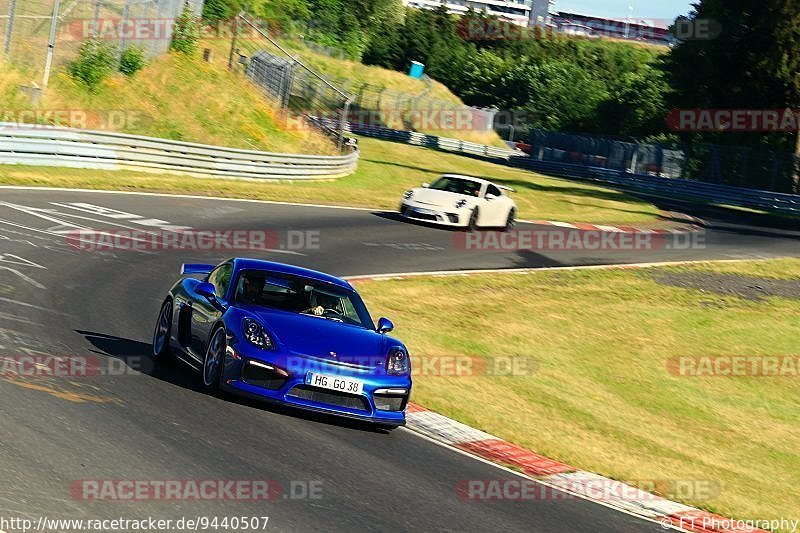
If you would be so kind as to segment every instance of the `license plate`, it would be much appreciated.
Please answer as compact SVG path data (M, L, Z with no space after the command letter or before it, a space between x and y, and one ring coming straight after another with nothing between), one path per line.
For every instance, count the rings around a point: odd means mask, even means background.
M358 395L362 393L363 389L363 382L359 380L340 376L315 373L308 373L306 376L306 384L311 386L344 392L350 394Z
M412 208L412 212L414 213L426 215L432 215L436 214L436 212L432 210L421 208Z

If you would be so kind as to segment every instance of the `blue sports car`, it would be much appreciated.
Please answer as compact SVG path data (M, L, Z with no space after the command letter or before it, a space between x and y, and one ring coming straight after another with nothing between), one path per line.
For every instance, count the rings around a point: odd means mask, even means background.
M158 362L172 354L202 375L203 386L210 390L218 389L246 396L274 401L301 408L364 420L389 428L405 424L405 411L412 385L409 353L401 342L387 335L394 327L388 319L382 317L375 326L360 296L348 282L326 274L290 265L251 259L231 259L217 265L184 264L182 272L183 277L172 287L162 305L153 336L153 358Z

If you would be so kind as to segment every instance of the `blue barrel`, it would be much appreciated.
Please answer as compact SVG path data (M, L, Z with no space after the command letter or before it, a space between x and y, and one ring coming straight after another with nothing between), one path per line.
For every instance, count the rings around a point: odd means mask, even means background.
M409 72L409 76L416 79L420 79L424 72L425 65L421 63L416 61L412 61L411 66Z

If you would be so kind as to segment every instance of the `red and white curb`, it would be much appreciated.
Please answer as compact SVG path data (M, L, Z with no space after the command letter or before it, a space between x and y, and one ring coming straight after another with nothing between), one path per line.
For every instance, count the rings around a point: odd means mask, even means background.
M681 225L669 228L642 228L631 226L623 226L601 225L582 223L573 223L556 221L536 220L519 220L519 222L537 225L550 226L569 230L590 231L596 231L606 233L642 234L659 235L698 233L705 230L696 221L692 221L689 225Z
M551 226L560 228L584 231L597 231L607 233L620 233L661 235L695 233L702 232L708 225L706 221L694 216L679 212L662 212L659 218L674 221L679 219L685 222L678 224L673 227L657 228L647 228L631 226L613 225L604 225L574 222L551 221L545 220L518 220L519 222L538 225Z
M664 529L676 529L699 533L767 533L763 530L735 525L730 519L657 496L626 484L589 472L584 471L536 453L412 403L409 403L406 413L406 427L429 438L482 459L508 467L563 491L633 515L660 522ZM713 524L727 524L722 527Z

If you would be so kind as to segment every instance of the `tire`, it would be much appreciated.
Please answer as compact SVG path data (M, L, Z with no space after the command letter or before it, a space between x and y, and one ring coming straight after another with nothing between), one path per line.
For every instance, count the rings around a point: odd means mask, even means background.
M509 212L506 223L504 227L504 231L509 232L514 230L516 226L516 211L513 207Z
M203 388L208 391L218 391L222 380L224 367L226 344L226 333L224 327L218 326L213 332L208 343L202 369L201 377Z
M170 351L170 338L172 322L172 312L173 306L171 298L167 298L162 305L154 330L153 336L151 357L155 363L160 363L168 358Z
M479 209L476 207L472 212L469 220L467 225L465 229L468 232L478 231L478 227L477 223L479 218Z

